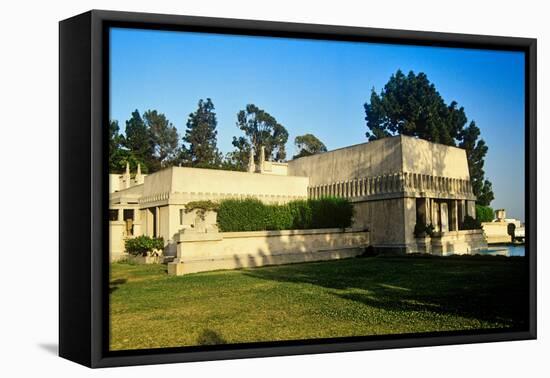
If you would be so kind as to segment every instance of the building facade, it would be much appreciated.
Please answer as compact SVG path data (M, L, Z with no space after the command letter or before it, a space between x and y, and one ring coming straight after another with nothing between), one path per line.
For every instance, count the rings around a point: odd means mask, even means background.
M122 175L110 175L110 221L111 257L115 259L124 254L123 238L145 234L165 238L165 255L176 256L179 235L182 230L194 226L195 219L193 214L185 212L185 205L191 201L254 197L266 203L284 203L292 200L332 196L348 198L355 206L354 229L369 232L369 245L384 253L431 253L435 254L474 253L487 246L481 230L461 230L465 216L475 217L475 197L472 192L465 150L433 143L407 136L396 136L292 160L286 163L265 161L262 149L258 165L249 163L248 172L176 167L167 168L147 176L138 171L132 179L129 169ZM426 235L415 233L416 225L433 225L433 233Z

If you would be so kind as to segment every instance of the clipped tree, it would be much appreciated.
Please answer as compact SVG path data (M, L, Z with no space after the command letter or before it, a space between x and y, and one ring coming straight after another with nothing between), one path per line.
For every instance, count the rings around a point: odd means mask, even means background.
M136 109L131 115L130 119L126 121L125 136L122 144L128 152L127 159L141 163L143 171L154 171L151 163L153 162L153 148L150 135L148 128L140 114L140 112Z
M182 146L181 157L183 164L196 167L218 167L221 163L221 158L220 153L217 147L217 120L214 105L210 98L205 99L207 100L199 99L197 110L189 115L186 126L187 127L183 141L189 145Z
M144 161L140 160L133 152L125 147L126 140L124 136L118 132L120 129L117 120L111 120L109 126L109 173L120 173L124 172L127 162L130 166L130 170L134 171L137 169L137 165L140 164L143 173L148 173L148 168Z
M177 155L179 138L176 127L168 120L164 114L160 113L156 110L148 110L143 115L144 122L147 128L150 146L150 150L152 153L149 164L149 169L153 171L163 168L173 163Z
M119 173L119 170L121 159L123 159L122 152L122 148L123 136L119 134L120 129L117 120L110 120L109 125L109 172L115 173Z
M295 137L295 145L297 150L299 151L298 154L294 155L293 158L294 159L301 157L308 156L324 152L327 152L327 149L323 142L320 141L317 137L310 133Z
M248 162L248 153L252 147L256 152L260 151L261 146L265 147L266 158L277 161L281 161L286 159L286 154L285 145L288 140L288 132L284 126L278 123L275 118L265 111L252 104L248 104L245 109L240 111L237 116L237 127L244 132L245 137L233 137L233 145L236 149L232 156L238 166L245 166ZM256 153L256 163L259 158L259 153Z
M485 143L480 137L480 130L473 121L466 127L468 121L463 107L459 107L455 100L447 105L442 97L424 73L415 74L411 70L407 76L399 69L389 80L379 94L373 89L371 93L370 101L364 104L367 128L366 137L371 141L395 135L409 135L437 143L464 148L466 152L473 191L477 197L479 204L488 206L494 198L491 182L486 179L483 167L488 148Z

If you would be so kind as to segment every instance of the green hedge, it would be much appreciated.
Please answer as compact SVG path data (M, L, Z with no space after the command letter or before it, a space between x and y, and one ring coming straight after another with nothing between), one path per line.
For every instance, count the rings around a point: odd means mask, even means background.
M163 238L154 238L147 236L143 235L133 238L129 238L125 240L125 248L128 253L135 256L141 255L145 256L149 252L155 249L164 249L164 243Z
M353 215L353 206L347 199L329 198L293 201L282 205L267 205L256 199L233 200L224 200L220 202L217 219L219 228L222 232L276 230L324 228L343 228L351 226Z
M480 222L489 222L493 221L494 217L494 211L491 207L487 206L477 205L476 203L476 219Z

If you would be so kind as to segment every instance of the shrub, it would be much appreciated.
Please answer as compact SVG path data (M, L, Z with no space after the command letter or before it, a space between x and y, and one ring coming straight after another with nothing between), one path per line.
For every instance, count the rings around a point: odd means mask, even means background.
M311 226L307 228L343 228L351 226L354 213L353 205L345 198L327 197L313 200L308 200L308 205L310 206L312 214L311 219Z
M304 229L309 228L312 223L312 209L309 205L309 201L305 200L298 200L287 203L293 220L291 229Z
M475 207L476 215L476 219L478 219L480 223L481 222L489 222L493 221L494 217L494 211L491 207L487 206L477 205L477 203Z
M479 220L467 215L464 218L461 229L464 230L471 230L482 229L481 224Z
M218 226L222 232L240 231L278 230L322 228L343 228L351 226L353 215L353 206L347 199L333 198L327 198L311 200L300 200L281 205L275 205L265 204L258 200L253 198L241 200L221 200L218 211Z
M163 238L154 238L147 236L143 235L133 238L129 238L125 240L125 248L128 253L135 256L141 255L146 256L148 252L152 251L154 249L164 249L164 243Z
M265 226L266 213L265 206L262 202L256 199L247 199L243 200L229 199L220 202L217 219L219 228L222 231L253 231L266 228L258 228Z
M413 233L414 232L415 237L422 237L427 235L431 237L433 236L435 228L432 224L429 224L425 225L420 223L416 223L415 226Z

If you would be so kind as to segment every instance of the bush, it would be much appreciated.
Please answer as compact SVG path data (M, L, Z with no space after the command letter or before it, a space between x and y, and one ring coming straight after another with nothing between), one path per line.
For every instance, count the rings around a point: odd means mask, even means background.
M481 222L489 222L493 221L494 217L494 211L491 207L487 206L477 205L477 203L475 207L476 215L476 219L478 219L480 223Z
M416 223L415 226L413 233L414 232L415 237L425 237L426 235L432 237L434 233L435 227L431 224L427 224L425 225L420 223Z
M244 231L277 230L323 228L343 228L351 226L353 215L353 206L348 200L339 198L321 198L323 199L293 201L283 205L273 205L265 204L256 199L234 200L221 200L218 211L218 225L221 231L225 232Z
M467 215L464 218L461 229L464 230L471 230L482 229L481 224L479 220Z
M152 251L154 249L164 249L164 243L163 238L152 238L148 236L143 235L133 238L129 238L125 240L125 248L128 253L135 256L141 255L146 256L148 252Z

